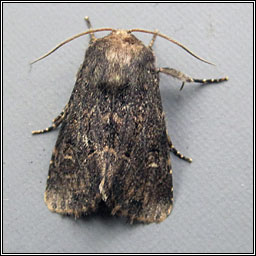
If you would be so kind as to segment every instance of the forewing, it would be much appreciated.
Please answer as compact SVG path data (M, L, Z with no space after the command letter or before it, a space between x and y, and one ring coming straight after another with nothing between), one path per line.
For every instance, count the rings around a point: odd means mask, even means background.
M65 119L62 124L50 164L45 195L45 202L50 210L58 213L75 215L76 217L96 211L101 197L99 192L100 174L99 161L100 156L97 150L98 140L101 137L96 135L94 120L98 120L99 113L95 107L96 103L96 97L90 97L90 93L91 87L78 79L70 99Z
M131 221L136 220L144 222L159 222L164 220L170 213L172 208L173 196L171 165L169 151L166 129L160 94L158 86L158 77L157 74L151 84L144 83L139 89L132 89L128 92L123 92L127 97L119 95L119 100L116 100L112 121L116 134L112 149L107 152L109 162L108 171L104 183L104 191L108 191L106 203L112 208L112 214L127 216Z

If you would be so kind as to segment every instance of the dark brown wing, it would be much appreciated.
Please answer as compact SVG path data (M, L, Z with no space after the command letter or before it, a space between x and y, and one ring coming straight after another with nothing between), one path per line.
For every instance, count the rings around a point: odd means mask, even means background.
M113 104L113 112L110 121L113 128L113 140L105 150L105 159L107 166L104 179L101 184L107 205L112 208L112 214L127 216L131 221L136 220L144 222L159 222L164 220L171 212L173 200L171 164L165 123L158 83L158 75L154 74L153 79L147 79L149 82L136 87L130 86L117 96Z
M63 121L52 157L50 165L45 194L45 202L50 210L56 212L63 214L70 214L78 217L84 214L88 214L97 210L98 204L101 200L101 196L99 190L99 186L101 179L101 152L98 146L102 141L102 132L103 128L99 126L98 121L101 117L97 104L98 99L96 92L92 97L91 92L92 88L86 84L86 80L78 76L78 79L70 99L66 117Z
M65 214L72 214L79 216L96 210L100 201L103 200L112 210L112 214L118 214L129 217L131 221L136 220L144 222L158 222L164 220L172 210L172 178L166 129L159 89L159 77L155 70L153 52L141 44L136 38L124 33L124 37L120 43L116 43L120 36L117 32L114 43L107 38L99 39L87 50L84 63L78 75L77 81L70 100L67 116L63 122L51 162L45 195L45 201L50 210ZM110 34L109 38L115 36Z

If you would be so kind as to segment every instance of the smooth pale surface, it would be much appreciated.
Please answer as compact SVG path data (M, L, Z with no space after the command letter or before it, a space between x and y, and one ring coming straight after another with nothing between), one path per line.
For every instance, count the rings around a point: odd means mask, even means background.
M253 47L252 36L253 4L247 4L108 4L69 4L3 3L3 101L3 162L3 252L8 253L51 253L127 252L218 253L248 253L253 251L253 115ZM182 92L178 91L182 83L163 74L161 76L161 94L166 116L168 131L176 148L184 154L193 158L193 164L188 164L171 155L174 181L174 208L171 215L163 223L147 225L129 225L122 219L103 215L99 215L77 220L51 213L44 204L43 197L51 153L57 137L58 131L39 136L31 136L32 130L45 128L51 124L51 120L59 114L69 98L75 81L75 75L81 63L89 41L88 37L80 38L65 46L46 59L34 64L31 71L28 64L63 40L86 29L83 19L85 15L89 16L94 27L134 28L157 29L181 42L202 57L216 64L216 66L207 65L195 59L176 46L161 38L157 38L154 47L158 67L171 67L182 71L196 78L218 78L228 75L231 81L217 85L208 85L204 87L197 84L186 84ZM133 33L148 45L152 35ZM98 33L97 38L107 33Z

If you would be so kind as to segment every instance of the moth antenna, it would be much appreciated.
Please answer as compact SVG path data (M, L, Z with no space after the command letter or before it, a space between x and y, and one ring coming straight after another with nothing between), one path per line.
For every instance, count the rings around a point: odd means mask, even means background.
M186 51L194 57L198 59L203 62L213 65L215 65L215 64L208 61L202 58L195 54L190 50L182 44L179 42L171 38L164 34L160 33L156 32L158 31L153 31L141 29L131 29L127 31L130 33L135 32L139 32L153 34L163 38L177 45Z
M171 38L164 34L160 33L156 32L158 31L153 31L141 29L132 29L127 31L128 33L137 32L147 33L151 34L156 35L165 39L177 45L186 51L194 57L198 59L203 62L213 65L216 65L202 58L195 54L181 43ZM54 48L47 53L30 63L30 65L31 65L45 58L51 54L59 48L65 44L75 39L85 35L88 34L97 32L108 31L115 31L114 29L110 28L101 28L99 29L91 29L84 32L78 34L67 39L59 44Z
M68 43L73 40L87 34L98 32L105 31L115 31L115 29L109 28L101 28L99 29L91 29L84 32L82 32L67 39L59 44L54 48L47 53L30 63L30 65L31 65L45 58L51 54L59 48L67 43Z

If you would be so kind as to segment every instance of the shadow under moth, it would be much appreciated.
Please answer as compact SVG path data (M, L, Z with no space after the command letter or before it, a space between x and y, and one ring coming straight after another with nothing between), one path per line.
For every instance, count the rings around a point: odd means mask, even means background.
M159 73L164 73L182 81L182 88L186 82L210 83L218 83L229 79L227 77L218 79L194 79L176 70L169 68L156 68L154 53L152 49L156 37L162 37L181 47L189 53L202 61L210 63L196 55L183 45L167 36L156 31L150 31L141 29L121 30L109 28L92 29L89 19L85 17L89 29L64 41L48 53L33 62L43 59L61 46L70 41L86 34L90 34L90 42L85 54L84 62L77 74L76 82L69 101L62 112L53 121L52 126L45 129L31 132L35 135L51 131L61 125L55 148L52 154L44 199L46 204L51 211L67 215L72 215L76 218L97 211L100 203L104 202L113 215L126 216L132 224L134 220L146 223L161 222L170 214L173 204L172 170L169 152L172 152L181 159L191 162L191 158L186 157L176 150L167 133L164 114L159 89ZM147 47L131 33L135 32L149 33L154 35ZM97 39L94 34L100 31L112 31L109 35Z

